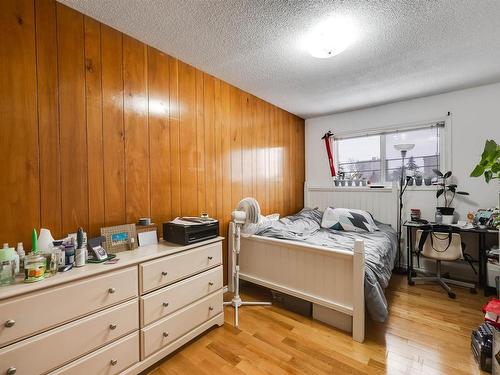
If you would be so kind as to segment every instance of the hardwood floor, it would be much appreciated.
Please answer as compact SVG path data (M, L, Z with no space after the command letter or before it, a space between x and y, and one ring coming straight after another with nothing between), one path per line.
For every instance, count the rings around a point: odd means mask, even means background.
M435 285L420 285L410 288L403 277L394 275L386 293L390 306L390 316L383 325L368 320L366 341L362 344L353 341L350 335L313 320L275 306L269 307L246 307L241 310L239 330L232 327L233 308L226 308L226 323L223 327L215 328L178 351L151 371L149 375L182 374L403 374L481 374L470 350L470 333L482 320L481 308L487 299L480 293L474 295L461 288L453 288L457 295L457 300L450 300L442 289ZM262 298L264 291L246 287L245 299Z

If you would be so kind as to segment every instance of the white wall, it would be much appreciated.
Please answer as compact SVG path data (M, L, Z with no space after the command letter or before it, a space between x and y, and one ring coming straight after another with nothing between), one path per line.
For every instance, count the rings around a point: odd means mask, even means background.
M453 173L460 189L470 193L470 198L463 200L456 198L454 204L457 212L463 219L469 210L475 210L480 207L485 208L498 205L499 183L486 184L483 178L470 178L470 173L479 159L486 139L493 139L500 143L500 83L432 96L404 101L365 109L309 119L305 122L306 181L313 186L329 186L333 183L329 173L328 163L324 144L321 139L322 135L329 130L336 132L354 131L431 120L444 117L451 111L452 140L451 160ZM432 218L436 204L434 189L423 191L407 191L407 208L421 208L424 218Z
M341 132L353 130L359 130L428 120L445 116L449 110L452 114L452 148L451 155L453 172L460 189L470 192L470 202L457 202L456 208L459 213L466 213L467 208L475 209L479 207L490 207L498 204L498 185L494 183L486 184L482 178L469 178L470 173L479 159L486 139L494 139L500 143L500 83L438 95L405 101L381 106L305 120L306 181L312 185L328 185L332 183L329 171L326 153L321 137L326 131ZM429 199L434 207L435 201L429 191Z

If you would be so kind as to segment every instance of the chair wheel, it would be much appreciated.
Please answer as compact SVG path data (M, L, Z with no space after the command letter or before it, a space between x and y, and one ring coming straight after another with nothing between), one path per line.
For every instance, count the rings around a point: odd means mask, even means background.
M453 292L448 292L448 294L449 298L454 299L456 298L456 294Z
M410 286L414 286L415 284L415 282L413 281L408 281L408 283Z
M477 292L476 288L470 288L470 290L469 290L471 294L477 294Z

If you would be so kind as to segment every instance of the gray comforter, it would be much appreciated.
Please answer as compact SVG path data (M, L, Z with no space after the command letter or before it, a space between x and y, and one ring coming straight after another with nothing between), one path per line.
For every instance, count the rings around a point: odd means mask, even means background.
M340 231L321 228L322 211L315 209L304 209L298 213L275 221L263 220L259 225L257 235L276 238L301 241L310 244L345 250L352 251L355 239L363 239L365 244L365 296L366 306L373 320L380 322L385 321L388 313L388 305L383 291L388 285L391 275L397 250L397 234L390 225L376 222L381 231L366 233L360 233Z

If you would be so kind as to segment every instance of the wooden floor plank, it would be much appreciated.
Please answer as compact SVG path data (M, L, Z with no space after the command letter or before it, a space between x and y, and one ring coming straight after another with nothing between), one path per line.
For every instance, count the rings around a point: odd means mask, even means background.
M470 333L483 319L481 308L487 300L481 293L472 295L466 289L454 288L458 298L454 300L448 299L446 293L437 285L418 285L410 288L403 277L394 275L386 292L390 308L388 319L383 323L376 323L368 319L365 343L359 343L352 340L351 335L322 323L284 309L278 305L267 307L246 307L240 310L240 329L233 328L233 309L227 306L225 312L225 323L223 327L213 329L173 354L150 373L154 375L177 374L319 374L402 374L434 375L451 374L457 375L482 374L470 351ZM265 300L271 298L267 291L247 285L242 295L247 300Z

